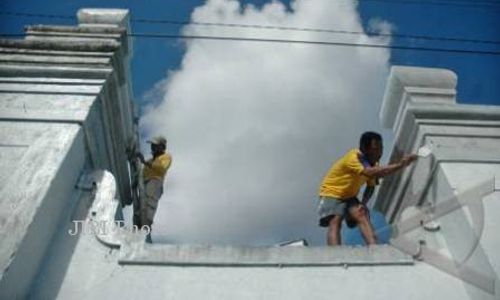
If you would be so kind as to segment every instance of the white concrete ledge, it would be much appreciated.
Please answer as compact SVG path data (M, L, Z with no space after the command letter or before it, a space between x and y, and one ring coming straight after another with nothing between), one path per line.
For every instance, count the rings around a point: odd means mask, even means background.
M27 54L42 55L64 56L75 57L111 57L115 54L113 51L105 52L96 52L82 51L64 50L42 49L17 48L13 47L4 47L0 46L0 53L5 54L24 54L29 55Z
M101 40L94 39L82 41L77 41L65 40L67 41L45 39L41 40L30 40L0 39L0 46L4 48L32 49L43 50L58 50L92 52L113 52L119 49L121 43L113 39Z
M159 244L151 245L146 244L139 247L125 244L121 248L119 263L122 264L202 266L260 266L298 266L302 267L315 266L334 266L409 265L413 264L413 258L389 245L379 245L368 247L351 247L347 246L329 247L243 247L212 245L163 245Z
M57 33L55 32L64 33L69 33L76 34L74 33L83 34L85 33L90 34L97 34L95 33L104 34L122 34L126 32L125 28L105 27L77 27L73 26L51 25L29 25L25 27L25 32L40 32Z
M28 66L0 64L0 76L11 77L31 77L54 78L59 78L63 77L68 79L73 78L80 79L78 78L97 79L107 79L113 70L111 67L103 67L97 68L93 67L71 66L59 66L61 65L53 66L31 65Z
M80 9L77 13L78 21L80 25L96 24L101 25L109 24L110 25L114 25L120 27L127 27L129 19L128 18L128 10L124 9L108 9L88 8Z
M395 128L397 123L397 118L402 115L403 111L406 107L408 102L423 102L428 103L430 102L442 104L454 104L455 100L457 80L457 76L454 72L445 69L423 68L415 67L393 66L391 70L386 87L385 94L379 116L382 125L388 128L392 127Z

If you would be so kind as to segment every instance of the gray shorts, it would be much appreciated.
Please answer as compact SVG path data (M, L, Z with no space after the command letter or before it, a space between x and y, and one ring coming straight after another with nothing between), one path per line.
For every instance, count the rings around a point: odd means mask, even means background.
M324 227L328 227L331 219L336 215L344 217L348 214L347 212L350 207L360 204L359 200L356 198L343 199L341 200L337 198L321 196L319 199L318 211L319 217L319 226Z
M163 181L159 179L152 179L144 183L144 188L143 192L140 197L138 210L136 213L138 214L141 224L141 226L146 225L151 226L153 222L156 211L158 206L158 202L163 192Z

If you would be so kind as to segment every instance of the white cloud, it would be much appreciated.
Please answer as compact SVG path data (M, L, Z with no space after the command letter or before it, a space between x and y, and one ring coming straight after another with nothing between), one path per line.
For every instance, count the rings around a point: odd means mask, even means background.
M147 135L164 134L168 139L173 163L166 180L165 191L155 220L154 233L166 240L189 243L228 243L254 245L274 243L303 236L314 243L322 243L324 232L317 227L316 206L318 185L333 160L357 145L360 133L367 130L380 130L377 117L388 72L389 50L311 45L189 40L180 69L156 86L155 91L163 91L163 98L159 105L145 114L141 120L142 131ZM212 0L194 10L192 21L271 25L293 27L326 28L362 31L355 3L326 0L296 0L291 3L292 11L287 11L284 5L275 1L258 9L253 6L242 7L237 1ZM388 44L389 40L364 36L272 30L190 26L183 29L186 34L349 42Z

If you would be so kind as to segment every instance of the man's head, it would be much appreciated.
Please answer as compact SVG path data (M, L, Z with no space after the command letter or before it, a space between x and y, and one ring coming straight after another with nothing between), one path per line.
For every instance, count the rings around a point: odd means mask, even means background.
M375 132L365 132L361 135L359 149L367 158L372 165L379 161L382 155L383 151L383 144L381 135Z
M164 137L160 136L157 136L147 141L151 144L151 152L153 156L157 156L160 155L164 153L166 149L167 141Z

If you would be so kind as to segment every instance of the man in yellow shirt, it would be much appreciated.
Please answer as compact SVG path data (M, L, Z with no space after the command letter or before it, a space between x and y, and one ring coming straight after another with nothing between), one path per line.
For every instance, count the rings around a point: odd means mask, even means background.
M361 233L367 244L376 244L376 237L370 222L366 204L373 194L378 178L390 175L404 168L417 159L417 155L413 154L404 156L399 162L380 167L378 163L382 155L383 149L382 137L377 132L364 132L360 139L359 149L352 149L340 159L333 164L321 183L319 194L320 199L318 211L320 217L319 226L328 227L327 236L327 245L340 245L341 238L340 233L342 221L345 217L349 227L359 226ZM356 197L360 190L365 183L366 185L361 203Z
M138 203L134 203L134 216L133 221L140 229L143 226L148 226L150 231L157 208L159 200L163 192L163 183L166 173L170 166L172 160L171 156L166 150L167 140L163 137L159 136L148 141L151 145L152 158L146 161L141 153L137 153L137 156L144 165L142 178L144 187L141 191L139 201ZM148 233L147 242L151 242L151 237Z

